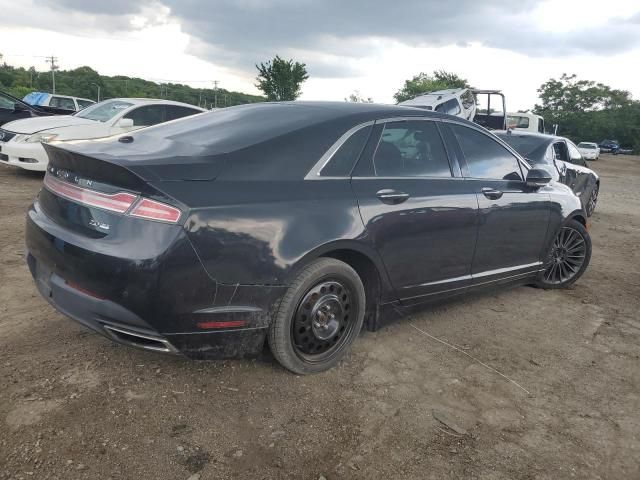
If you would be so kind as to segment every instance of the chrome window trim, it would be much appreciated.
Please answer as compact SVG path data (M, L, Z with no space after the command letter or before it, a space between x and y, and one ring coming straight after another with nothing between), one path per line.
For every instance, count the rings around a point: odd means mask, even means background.
M340 179L349 178L349 175L336 177L321 177L321 170L327 165L334 155L339 149L349 138L360 130L367 127L374 125L375 121L371 120L357 125L353 127L343 134L321 157L307 174L304 178L304 180L335 179Z

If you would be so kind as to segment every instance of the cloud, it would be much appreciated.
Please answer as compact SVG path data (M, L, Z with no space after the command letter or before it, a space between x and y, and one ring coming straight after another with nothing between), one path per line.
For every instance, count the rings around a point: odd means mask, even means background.
M205 0L77 0L46 0L44 5L59 18L68 14L76 26L79 18L84 18L86 28L105 31L134 29L167 21L179 22L182 30L192 38L188 52L215 64L242 72L253 72L255 63L266 60L276 54L303 60L313 76L329 78L357 76L361 59L373 56L379 43L389 40L416 47L479 44L536 57L559 57L578 54L607 55L628 51L640 46L640 11L625 19L610 19L603 25L590 25L582 28L574 22L571 29L559 28L550 30L533 14L540 5L549 6L540 0L525 2L498 0L463 0L444 2L440 0L407 0L392 2L385 0L220 0L213 2ZM30 4L8 0L10 4L21 3L23 9L34 8L33 12L21 16L25 23L37 16L37 8ZM69 30L69 24L59 20L47 28ZM46 28L39 21L38 28Z

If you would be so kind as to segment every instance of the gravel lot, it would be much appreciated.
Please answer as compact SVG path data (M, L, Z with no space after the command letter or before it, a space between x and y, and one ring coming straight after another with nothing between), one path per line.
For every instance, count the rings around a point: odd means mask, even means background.
M138 351L110 343L55 312L37 293L23 259L23 213L38 190L43 177L0 167L0 479L119 479L334 478L628 479L640 478L640 206L640 157L604 155L592 165L602 177L601 197L590 227L594 245L592 263L583 278L569 291L544 291L528 287L468 298L438 306L374 334L364 332L341 367L320 375L302 378L285 372L267 355L254 361L195 362ZM461 347L458 352L428 335Z

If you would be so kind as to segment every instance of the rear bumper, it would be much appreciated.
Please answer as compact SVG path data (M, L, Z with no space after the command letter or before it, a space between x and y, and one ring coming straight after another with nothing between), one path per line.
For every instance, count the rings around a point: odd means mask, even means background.
M40 143L27 143L5 142L0 142L0 163L18 167L26 170L46 172L48 161L47 154Z
M183 354L191 358L206 359L238 358L258 355L262 350L272 312L284 290L284 286L254 285L228 285L215 281L207 274L185 236L178 231L169 247L158 252L148 252L153 257L142 260L130 253L129 259L123 244L115 245L113 251L98 239L86 242L75 233L60 228L45 216L36 203L28 213L26 231L27 263L40 293L58 311L111 340L137 348L171 354ZM160 229L153 233L157 243Z

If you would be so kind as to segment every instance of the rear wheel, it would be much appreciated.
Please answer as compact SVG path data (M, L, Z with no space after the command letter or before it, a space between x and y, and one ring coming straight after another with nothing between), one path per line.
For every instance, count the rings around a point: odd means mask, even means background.
M321 258L306 266L294 281L287 291L269 330L269 345L274 356L283 366L294 373L303 374L317 373L328 369L336 365L350 347L360 331L363 323L365 307L365 291L361 280L357 273L346 263L330 258Z
M583 274L589 263L591 255L591 239L585 227L576 220L570 220L558 233L546 257L545 268L539 275L536 285L542 288L549 289L566 288L575 282Z
M586 205L585 204L585 209L587 216L591 217L595 210L598 198L599 190L599 186L595 185L590 195Z

